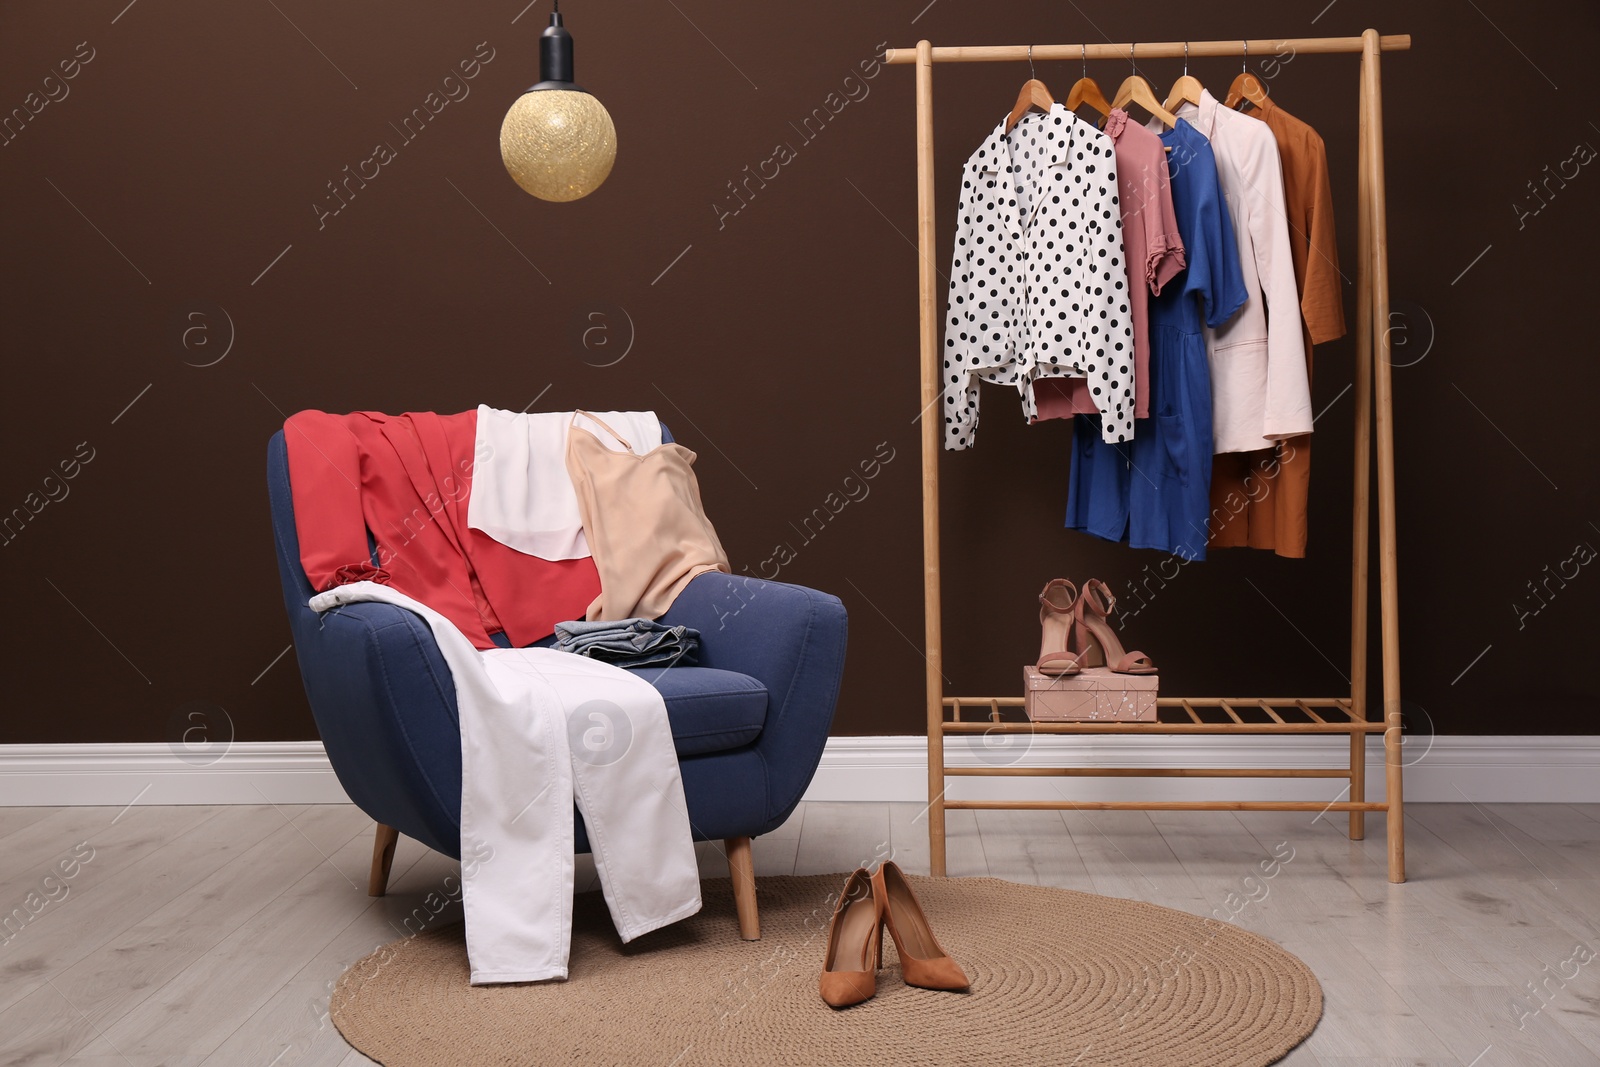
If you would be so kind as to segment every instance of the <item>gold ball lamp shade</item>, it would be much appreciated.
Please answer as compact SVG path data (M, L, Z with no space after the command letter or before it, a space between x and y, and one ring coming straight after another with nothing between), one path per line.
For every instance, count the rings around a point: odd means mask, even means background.
M562 202L577 200L599 188L611 171L616 155L616 132L610 116L597 99L573 83L573 43L557 9L540 39L541 81L522 94L507 111L501 129L501 156L510 175L524 191L545 201Z
M599 188L611 171L616 155L616 134L610 115L594 96L581 91L561 90L529 91L516 100L506 114L501 130L501 152L507 170L522 190L545 201L564 202L579 199Z

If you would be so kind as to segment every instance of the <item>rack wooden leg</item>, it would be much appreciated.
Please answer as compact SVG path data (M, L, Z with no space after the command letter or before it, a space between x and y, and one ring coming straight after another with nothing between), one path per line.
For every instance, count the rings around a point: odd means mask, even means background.
M1364 32L1363 83L1366 98L1369 154L1368 171L1371 201L1373 357L1377 466L1381 628L1385 731L1387 824L1389 881L1404 882L1404 842L1398 620L1397 544L1395 505L1394 444L1389 326L1389 299L1381 92L1379 67L1380 39L1375 29Z
M1368 718L1369 560L1371 529L1372 356L1373 344L1369 146L1370 129L1366 79L1366 61L1362 59L1358 126L1358 198L1356 284L1356 351L1353 386L1354 428L1353 519L1352 530L1350 682L1353 715L1364 722ZM1364 836L1364 813L1350 812L1349 837L1357 840ZM1364 777L1356 779L1357 756L1352 750L1351 800L1358 799L1356 792L1364 786ZM1352 746L1361 742L1353 735Z
M725 843L741 938L751 941L760 939L760 930L750 836L725 839Z
M916 147L918 167L917 199L921 424L920 428L922 485L925 636L925 686L929 804L927 808L931 875L945 876L942 631L941 610L938 467L943 426L941 358L938 347L938 289L934 262L937 251L935 230L933 122L932 105L932 45L924 39L916 47Z
M1365 801L1365 732L1353 732L1350 736L1350 791L1349 800L1356 802ZM1349 839L1354 840L1365 839L1365 811L1354 810L1349 813Z
M376 827L372 861L369 878L369 896L376 897L385 895L399 834L395 828L379 823Z
M1386 783L1387 795L1386 828L1389 855L1388 859L1389 880L1394 883L1405 882L1403 782L1403 752L1401 744L1400 716L1396 699L1396 710L1389 718L1392 725L1385 731Z

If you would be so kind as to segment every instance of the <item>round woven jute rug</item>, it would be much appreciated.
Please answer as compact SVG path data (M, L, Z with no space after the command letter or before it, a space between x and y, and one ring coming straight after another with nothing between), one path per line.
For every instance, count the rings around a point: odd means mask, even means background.
M336 984L329 1012L352 1046L387 1067L461 1067L465 1065L652 1064L663 1066L958 1064L1231 1067L1272 1064L1311 1033L1322 1013L1321 988L1306 964L1265 938L1228 924L1145 903L986 878L909 878L939 939L972 980L971 992L960 995L905 986L889 940L875 998L838 1012L821 1002L817 985L833 903L845 875L762 878L759 885L762 938L740 941L728 882L706 882L702 913L625 945L619 943L599 893L581 894L576 902L568 981L472 988L460 924L391 943L351 967Z

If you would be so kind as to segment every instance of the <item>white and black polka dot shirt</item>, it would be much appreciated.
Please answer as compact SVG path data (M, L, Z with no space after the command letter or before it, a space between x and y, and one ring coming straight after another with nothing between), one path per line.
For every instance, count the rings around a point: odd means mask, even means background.
M1002 121L964 167L946 326L944 372L945 448L962 449L975 443L980 381L1017 386L1027 420L1035 416L1032 382L1039 377L1085 377L1102 416L1102 435L1107 442L1132 440L1134 425L1134 370L1132 325L1112 138L1057 104L1048 112L1026 114L1007 135Z

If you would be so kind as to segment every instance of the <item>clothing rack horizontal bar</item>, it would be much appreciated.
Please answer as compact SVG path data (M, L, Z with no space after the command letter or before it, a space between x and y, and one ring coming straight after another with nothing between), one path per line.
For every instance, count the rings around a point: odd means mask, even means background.
M1240 697L1158 697L1158 705L1162 707L1208 706L1266 704L1282 707L1298 707L1304 710L1316 707L1349 710L1351 698L1304 698L1294 697L1272 698ZM992 705L1016 707L1025 705L1025 698L1018 696L952 696L942 698L946 707L953 707L959 703L963 708Z
M1282 725L1268 721L1235 723L1227 722L1202 723L1125 720L1089 720L1091 721L947 722L942 723L944 735L1119 733L1131 735L1144 734L1320 734L1383 733L1386 729L1385 722L1291 723Z
M1343 37L1157 42L1010 45L1006 46L949 46L932 48L932 62L987 62L1028 60L1031 47L1033 61L1094 59L1129 61L1131 48L1135 59L1184 58L1186 47L1190 58L1256 56L1280 58L1286 54L1360 54L1363 50L1363 37ZM884 62L891 65L911 64L916 61L916 47L886 49ZM1410 34L1380 36L1380 52L1410 50Z
M1184 768L1162 767L945 767L944 773L951 777L972 776L1028 777L1066 776L1109 777L1253 777L1276 778L1350 778L1350 769L1324 768Z
M1313 801L1025 801L954 800L946 798L942 804L949 809L994 810L1170 810L1175 811L1198 810L1225 811L1388 811L1387 802L1367 802L1337 801L1325 803Z

